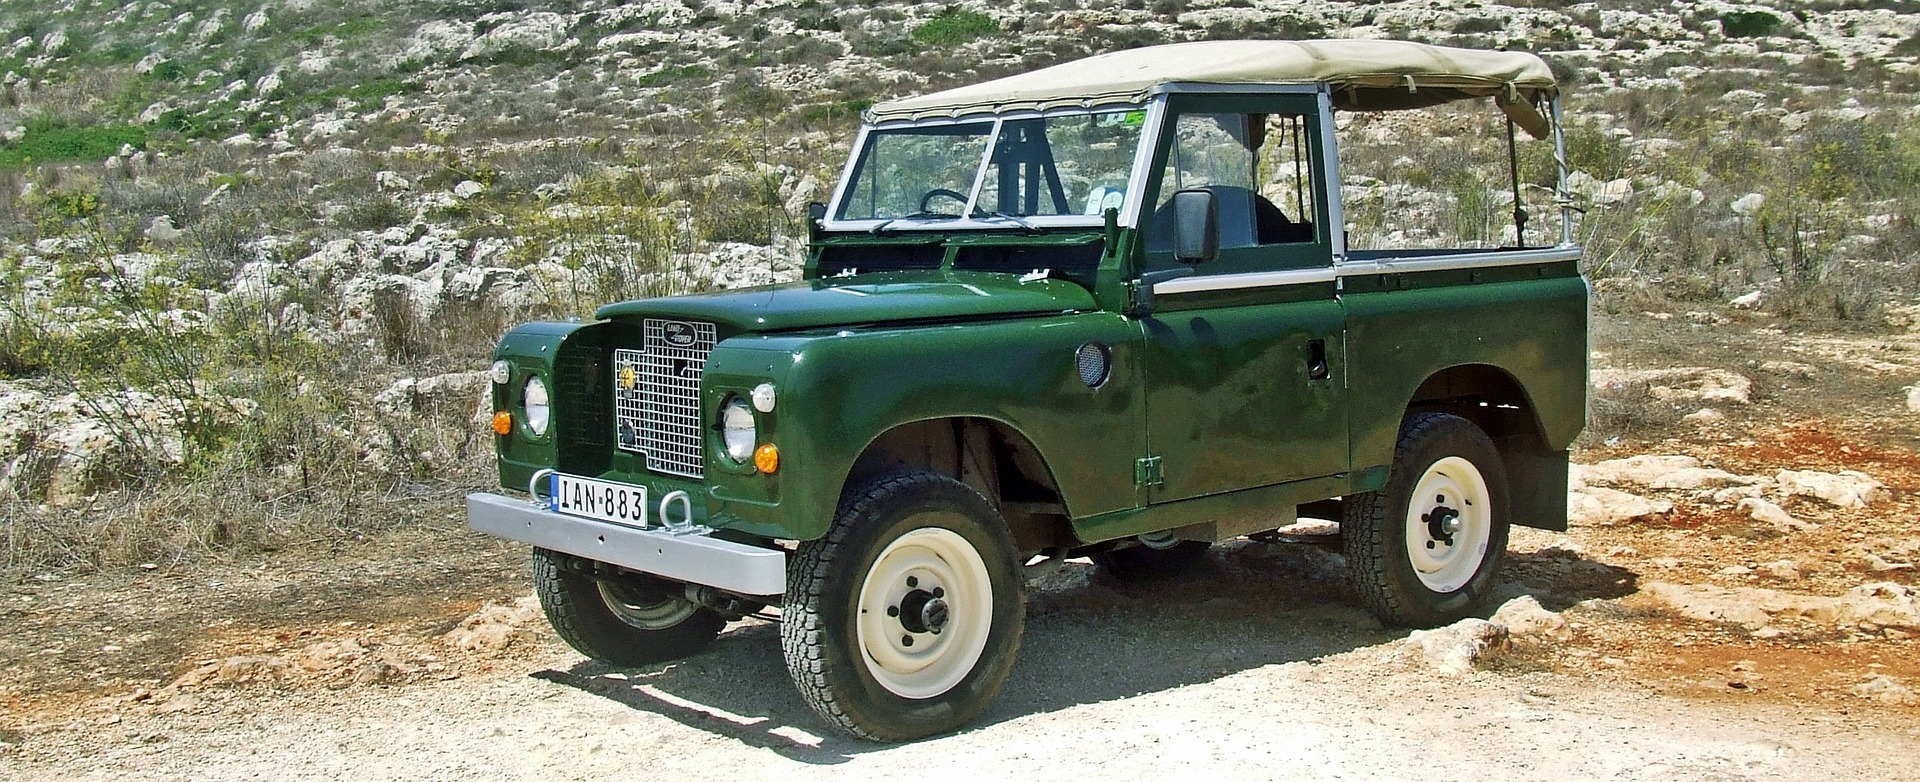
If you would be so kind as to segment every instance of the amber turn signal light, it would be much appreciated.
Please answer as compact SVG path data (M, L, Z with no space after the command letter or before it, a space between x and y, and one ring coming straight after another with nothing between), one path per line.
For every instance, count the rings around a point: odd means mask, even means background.
M754 464L757 470L764 474L772 474L777 471L779 463L779 451L776 445L769 443L758 446L754 453Z
M492 429L498 435L504 436L508 435L512 432L513 422L512 414L508 411L501 410L494 413L492 420Z

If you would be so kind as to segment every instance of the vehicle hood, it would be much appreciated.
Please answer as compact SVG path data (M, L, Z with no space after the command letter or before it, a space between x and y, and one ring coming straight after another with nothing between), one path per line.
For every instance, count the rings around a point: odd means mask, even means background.
M878 273L839 278L818 279L708 293L629 301L600 307L595 316L602 319L657 317L715 322L744 331L768 332L827 326L1085 311L1097 307L1091 293L1076 283L1057 279L1028 279L1001 273L928 270Z

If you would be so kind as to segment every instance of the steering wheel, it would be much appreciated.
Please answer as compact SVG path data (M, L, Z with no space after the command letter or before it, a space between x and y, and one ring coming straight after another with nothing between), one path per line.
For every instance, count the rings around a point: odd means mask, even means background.
M919 213L931 213L931 201L937 197L944 197L952 199L960 203L963 208L967 200L967 196L954 190L943 188L935 188L924 194L919 203Z

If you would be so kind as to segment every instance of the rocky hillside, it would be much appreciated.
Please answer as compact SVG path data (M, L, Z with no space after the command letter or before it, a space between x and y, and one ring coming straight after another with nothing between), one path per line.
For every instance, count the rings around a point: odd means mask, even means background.
M473 425L481 362L498 331L523 318L577 316L610 299L793 276L804 204L823 197L859 112L873 101L988 78L1117 48L1208 38L1386 37L1543 52L1570 87L1571 150L1591 271L1610 311L1740 308L1785 323L1877 324L1915 285L1920 133L1907 128L1920 82L1920 3L1889 0L1754 3L1137 0L1009 4L552 0L334 0L0 0L0 519L7 527L3 566L134 563L241 546L275 546L439 517L420 502L487 481L486 442ZM1392 202L1408 224L1443 227L1395 240L1440 243L1474 237L1473 211L1499 207L1500 182L1458 176L1392 184L1382 178L1348 192L1351 203ZM1387 173L1406 160L1445 160L1492 143L1471 127L1379 125L1353 170ZM383 497L377 514L356 499Z

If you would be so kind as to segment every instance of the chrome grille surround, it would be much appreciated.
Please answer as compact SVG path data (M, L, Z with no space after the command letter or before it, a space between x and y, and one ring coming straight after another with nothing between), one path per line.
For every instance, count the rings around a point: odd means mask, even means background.
M700 396L705 363L717 337L713 324L647 318L643 323L643 349L616 349L613 361L617 439L620 449L645 454L648 470L683 477L702 478L704 470L704 425ZM629 386L629 371L634 381Z

